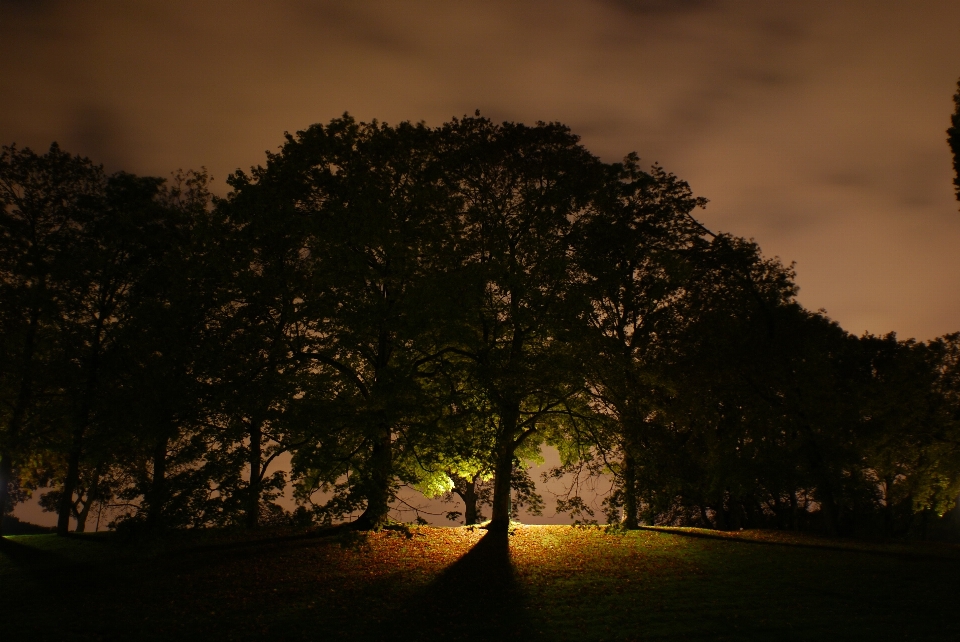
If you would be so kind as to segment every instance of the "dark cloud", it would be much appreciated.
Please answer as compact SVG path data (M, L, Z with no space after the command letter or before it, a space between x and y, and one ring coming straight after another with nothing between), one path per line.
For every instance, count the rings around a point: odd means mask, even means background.
M262 149L276 149L285 130L294 131L349 111L362 120L425 120L433 125L480 108L487 117L520 121L557 120L569 124L591 150L611 161L633 150L689 181L696 192L712 199L703 217L710 226L757 239L767 253L798 262L801 300L811 308L824 307L852 332L897 330L923 339L960 328L959 306L946 294L960 290L960 222L952 195L949 151L944 141L960 59L960 5L954 2L772 3L764 0L495 2L160 2L100 4L0 0L0 140L45 149L52 140L112 167L163 175L175 168L205 165L220 179L235 168L262 162Z
M603 0L604 3L627 12L643 15L679 14L688 13L692 11L700 11L708 7L716 6L718 3L712 0Z
M120 118L108 108L95 105L81 105L76 108L73 115L73 122L68 134L70 141L99 163L103 163L108 171L117 171L125 168L132 163L130 145L123 132Z

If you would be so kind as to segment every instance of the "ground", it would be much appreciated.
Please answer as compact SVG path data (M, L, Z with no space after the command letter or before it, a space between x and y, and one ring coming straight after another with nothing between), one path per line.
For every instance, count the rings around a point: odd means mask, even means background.
M508 537L493 538L480 529L414 527L366 535L287 531L189 533L158 544L126 543L111 535L86 535L63 539L48 534L8 537L0 550L0 638L75 640L253 640L267 637L285 640L475 639L494 640L940 640L960 638L956 613L960 589L960 547L945 545L855 543L758 531L727 534L691 529L652 530L618 533L596 528L553 526L516 526Z

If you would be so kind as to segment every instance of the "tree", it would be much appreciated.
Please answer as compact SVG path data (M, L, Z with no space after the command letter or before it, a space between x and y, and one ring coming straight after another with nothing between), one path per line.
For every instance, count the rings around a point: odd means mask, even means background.
M573 225L588 206L602 173L601 164L580 145L578 139L563 125L541 123L533 128L508 122L498 126L480 116L450 122L443 128L452 188L463 200L458 217L459 256L451 262L460 284L449 293L458 301L454 350L469 373L469 385L481 394L492 410L491 436L494 482L491 531L505 531L509 523L511 478L516 451L527 443L538 444L558 416L565 414L566 404L584 389L571 338L578 316L570 254Z
M0 414L0 515L12 509L8 494L14 472L31 457L36 461L43 460L41 453L54 447L58 431L67 413L61 392L69 388L66 338L59 331L74 279L78 230L89 213L98 204L104 185L103 171L86 159L66 154L54 143L45 155L38 155L30 150L4 146L0 155L0 238Z
M110 420L126 426L123 448L134 482L119 495L130 502L142 497L142 502L133 519L144 522L149 532L158 533L166 528L207 523L210 511L217 512L219 503L211 499L212 481L224 477L214 444L220 431L212 411L224 362L219 329L232 308L225 282L230 279L229 264L223 255L223 240L229 232L216 209L211 209L205 173L189 173L171 187L156 193L157 214L143 230L149 246L146 260L128 296L129 315L116 339L122 362L118 367L122 374L104 404L114 412Z
M220 491L230 494L243 514L243 524L255 528L287 481L280 470L267 478L269 464L297 444L293 435L305 431L296 427L308 418L299 410L306 390L321 389L329 382L320 380L298 359L300 334L307 325L303 305L313 279L315 222L306 214L288 208L285 193L292 186L274 181L259 173L256 186L241 172L227 180L235 189L218 207L229 222L228 253L231 269L231 309L220 331L225 354L230 356L225 360L217 403L227 426L223 436L245 463L247 479L223 479Z
M150 261L148 237L157 220L160 179L146 178L120 173L108 178L102 193L84 212L84 218L75 218L75 241L71 247L70 263L73 268L61 299L61 312L56 322L56 331L65 344L65 359L72 380L64 394L69 403L68 434L65 445L66 464L59 496L57 533L66 535L71 514L76 515L79 530L83 530L85 518L97 496L112 455L103 443L88 447L90 428L99 428L99 434L94 435L96 441L110 441L111 437L105 425L96 421L98 414L103 415L101 391L118 373L110 368L119 364L116 339L129 314L129 296L141 276L140 269ZM84 503L74 492L80 483L81 464L90 452L97 454L97 461L89 462L85 469L91 478L86 481L88 497ZM77 509L78 501L84 508Z
M954 183L957 200L960 200L960 81L958 81L958 90L953 98L955 105L955 111L951 118L952 125L947 131L948 137L947 141L952 151L954 159L953 163L955 174Z
M960 488L960 441L956 416L956 381L958 358L958 335L954 333L922 344L913 340L899 340L891 333L882 337L864 335L859 341L864 377L863 391L860 400L861 416L857 457L849 466L860 473L852 477L863 479L869 492L861 492L862 501L852 507L856 530L881 533L886 536L903 535L913 532L926 537L931 516L941 517L954 507Z
M687 184L655 165L649 174L639 170L636 155L629 155L622 164L610 169L616 173L604 198L580 220L575 258L583 275L583 296L591 303L585 321L591 329L583 346L593 403L599 412L613 416L621 458L610 470L621 480L624 521L628 528L638 527L636 486L639 448L650 447L648 433L665 386L662 362L669 357L670 341L678 326L689 321L677 312L683 298L697 295L695 256L708 250L704 227L690 215L694 208L705 206L706 200L694 198ZM602 440L593 437L594 445L603 448Z
M294 302L297 321L288 340L293 358L302 364L299 407L313 409L313 419L299 427L296 440L304 442L294 455L294 467L300 481L299 496L307 501L317 489L334 493L319 511L319 517L330 520L362 509L356 528L379 528L386 519L399 475L412 467L403 461L442 413L423 388L439 355L432 330L436 325L433 273L439 244L446 240L447 193L438 180L436 133L422 125L359 124L346 116L289 136L280 154L270 155L266 167L255 170L251 178L239 172L231 179L237 204L256 198L261 215L282 229L301 227L298 251L308 275ZM323 379L323 386L309 379Z

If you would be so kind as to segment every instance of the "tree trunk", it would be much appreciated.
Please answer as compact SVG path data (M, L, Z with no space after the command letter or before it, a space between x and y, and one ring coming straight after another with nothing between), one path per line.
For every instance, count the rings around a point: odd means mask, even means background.
M68 533L69 521L73 500L73 495L79 482L79 466L82 455L83 440L89 421L93 398L96 393L99 372L101 337L103 326L103 313L97 319L92 350L87 361L87 376L83 392L80 408L76 416L68 458L68 470L64 482L63 491L58 511L57 535L64 536Z
M249 459L250 473L249 477L247 505L245 519L248 528L257 528L259 524L262 477L262 425L259 421L251 422L250 436L250 446Z
M893 476L887 476L884 480L884 494L885 504L883 514L883 533L885 537L893 537L895 528L894 509L892 498L892 492L894 481Z
M817 499L820 504L820 511L824 533L829 536L836 536L839 534L838 521L839 523L837 507L832 491L827 487L817 489Z
M479 475L475 475L471 478L465 478L455 475L455 491L464 503L464 513L465 525L471 525L479 523L479 514L478 507L479 495L477 491L477 486L480 479Z
M99 483L103 474L103 465L98 465L94 472L90 486L86 494L87 498L77 516L77 524L75 532L80 533L85 532L85 524L93 504L97 502L97 497L99 493ZM99 512L98 514L98 523L99 521Z
M494 472L494 489L491 521L487 529L493 532L504 532L508 531L511 515L511 480L513 464L513 454L512 441L506 439L498 446Z
M146 522L148 531L153 534L159 534L162 529L162 513L166 500L166 481L167 451L169 443L169 433L165 430L158 438L154 448L153 461L153 476L147 501L148 512Z
M638 506L636 488L636 460L629 451L625 453L623 462L624 508L624 515L623 526L628 529L638 529L639 525Z
M820 504L820 511L824 533L832 537L838 535L838 513L831 482L829 470L822 454L814 438L813 432L809 426L804 426L803 433L805 437L803 446L810 468L817 478L816 499Z
M364 511L354 524L355 530L376 530L384 526L387 520L389 512L389 503L392 498L391 485L393 477L392 472L392 436L389 427L381 427L373 445L370 463L370 476L367 483L366 494L367 505Z
M707 507L702 504L699 507L701 519L702 519L705 528L713 528L713 525L708 516L707 511Z
M67 536L69 529L69 521L73 504L73 494L79 483L79 466L82 453L82 445L85 425L79 422L74 427L71 446L68 455L68 467L58 508L57 536Z
M501 407L500 416L501 425L498 433L495 453L496 457L494 469L494 483L491 520L488 526L489 532L508 532L511 516L511 498L514 452L517 446L516 439L520 414L520 406L517 402L505 404L506 408Z
M6 451L0 451L0 538L3 534L2 530L3 516L5 515L8 501L8 486L11 480L12 474L12 469L10 453Z
M725 531L729 530L729 514L725 506L725 501L722 495L717 502L715 512L715 521L717 530Z

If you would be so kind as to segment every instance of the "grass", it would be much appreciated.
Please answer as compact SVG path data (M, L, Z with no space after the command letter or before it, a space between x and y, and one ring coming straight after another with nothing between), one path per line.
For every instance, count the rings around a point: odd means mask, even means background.
M113 640L250 640L270 637L287 640L391 639L660 640L935 640L960 639L960 624L955 615L960 594L960 547L864 544L758 531L728 534L692 529L644 530L618 534L598 529L555 526L519 526L507 537L495 538L476 528L427 528L333 537L293 531L264 531L257 533L193 533L152 547L124 545L108 534L63 538L41 534L6 538L0 551L0 630L4 639Z

